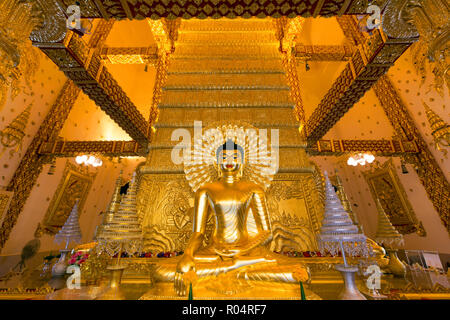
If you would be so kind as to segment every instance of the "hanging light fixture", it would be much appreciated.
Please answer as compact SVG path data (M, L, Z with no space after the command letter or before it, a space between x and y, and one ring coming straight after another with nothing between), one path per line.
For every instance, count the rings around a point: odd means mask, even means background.
M359 165L363 166L368 163L368 164L372 163L375 159L375 155L374 157L371 153L357 153L350 156L347 161L347 164L351 166L355 166Z
M76 163L80 165L83 165L97 167L102 166L103 163L101 159L95 157L93 156L84 155L80 156L77 156L75 159Z
M402 174L407 174L409 173L406 167L406 164L404 160L402 158L401 160L401 164Z
M54 175L56 168L56 158L53 158L51 161L49 169L47 173L49 175Z

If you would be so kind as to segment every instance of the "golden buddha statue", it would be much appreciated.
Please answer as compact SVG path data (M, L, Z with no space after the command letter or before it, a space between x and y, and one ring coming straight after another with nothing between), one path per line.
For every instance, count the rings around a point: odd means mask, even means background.
M225 143L216 149L214 167L217 171L218 176L216 180L202 184L195 192L193 219L193 232L182 257L176 263L171 265L169 261L157 267L154 273L154 280L158 281L173 282L175 291L180 296L186 295L186 274L194 272L198 278L215 277L225 274L232 274L236 281L265 281L283 283L296 283L309 280L308 270L294 258L286 257L272 252L266 246L272 239L271 221L267 207L264 188L253 181L243 179L243 174L246 163L244 148L228 138ZM207 240L206 227L209 215L213 215L215 226L212 236Z

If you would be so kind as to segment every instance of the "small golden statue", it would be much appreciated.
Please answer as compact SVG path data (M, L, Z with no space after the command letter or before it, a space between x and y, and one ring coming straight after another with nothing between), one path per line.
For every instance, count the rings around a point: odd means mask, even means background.
M195 192L193 224L193 232L182 257L174 264L164 263L156 268L154 275L156 281L173 282L175 291L179 296L186 296L186 286L185 275L195 271L199 280L206 277L213 277L219 283L225 274L234 278L236 283L248 281L263 281L283 283L296 283L309 280L308 270L295 259L271 252L266 246L272 239L271 221L267 207L264 189L272 178L268 176L276 171L270 161L274 159L267 154L260 154L262 161L246 161L246 159L255 159L254 155L245 153L256 152L256 147L252 149L251 144L256 142L250 137L236 134L234 141L226 134L217 148L217 142L202 149L204 155L210 155L214 150L214 159L209 158L185 164L186 176ZM212 236L206 241L206 226L210 214L214 215L215 227ZM208 168L211 164L218 177L212 177Z

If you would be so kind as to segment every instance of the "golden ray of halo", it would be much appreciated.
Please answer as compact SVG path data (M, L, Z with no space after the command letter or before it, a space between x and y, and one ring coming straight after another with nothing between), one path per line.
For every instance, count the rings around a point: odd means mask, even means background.
M218 173L214 166L217 162L216 157L216 151L218 147L222 145L229 139L241 146L244 150L244 166L242 179L251 181L261 186L265 190L269 187L272 180L278 169L278 149L273 147L268 143L269 139L268 134L264 137L261 131L255 127L247 123L239 121L227 121L226 123L222 122L215 122L206 127L202 131L202 136L194 140L190 150L185 150L184 155L184 171L189 184L195 193L204 184L218 180Z

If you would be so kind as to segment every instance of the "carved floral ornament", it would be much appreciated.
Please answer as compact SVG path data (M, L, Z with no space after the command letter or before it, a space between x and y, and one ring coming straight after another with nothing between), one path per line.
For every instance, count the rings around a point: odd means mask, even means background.
M38 67L39 63L36 50L32 46L28 38L33 28L40 23L40 19L38 16L38 12L34 6L26 1L12 0L5 0L0 3L0 109L5 105L9 89L12 101L22 91L31 87L31 79ZM23 79L26 85L21 84Z

